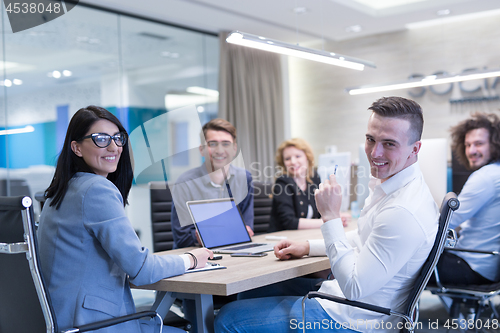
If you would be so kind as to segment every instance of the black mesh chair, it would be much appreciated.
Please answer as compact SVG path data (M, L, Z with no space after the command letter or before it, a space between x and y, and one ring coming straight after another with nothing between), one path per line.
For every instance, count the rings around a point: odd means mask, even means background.
M36 194L35 192L35 198L37 202L38 200L40 207L40 212L42 211L45 201L46 201L45 192L37 192Z
M153 252L159 252L173 249L173 235L171 226L172 196L171 192L166 182L157 181L157 182L149 182L150 194L151 215L153 244ZM190 329L190 324L188 321L174 313L173 311L169 311L164 319L164 324L186 329ZM182 307L182 301L177 299L176 300L174 305L178 307Z
M500 295L500 282L488 284L474 285L456 285L452 286L444 285L440 280L437 268L434 269L435 276L435 280L425 288L433 294L439 296L446 310L451 318L473 320L474 323L478 323L479 318L487 309L491 310L490 318L500 320L499 314L493 302L493 297ZM470 252L491 255L500 255L499 251L485 251L470 249L463 249L445 248L444 251L451 251ZM456 235L453 231L454 240L456 240ZM478 328L476 324L474 328Z
M111 326L128 321L146 317L157 318L159 329L162 325L161 317L155 311L146 311L98 322L60 330L57 326L53 309L40 271L37 240L34 231L34 223L32 207L32 199L28 196L19 196L17 197L0 197L0 328L0 332L20 332L73 333L91 331Z
M254 189L254 234L257 235L267 233L269 226L271 213L272 203L272 188L273 184L254 181L253 183Z
M455 193L449 192L445 197L442 203L440 214L438 230L434 244L428 257L422 268L408 297L407 303L404 308L404 312L400 312L378 306L357 301L353 301L343 298L319 292L309 292L304 298L303 303L303 314L304 312L304 303L307 298L320 298L376 312L387 315L394 315L402 318L407 322L404 326L403 332L413 332L415 327L415 323L418 319L418 301L422 292L430 278L442 252L445 246L446 241L450 239L450 233L448 230L448 225L453 213L460 205Z
M173 237L171 225L172 196L169 188L165 182L150 182L150 192L151 214L153 241L153 251L156 252L170 250L173 248Z
M7 179L0 179L0 196L22 196L20 195L30 196L31 194L30 188L28 182L24 179L9 179L7 182ZM10 190L9 194L6 193Z

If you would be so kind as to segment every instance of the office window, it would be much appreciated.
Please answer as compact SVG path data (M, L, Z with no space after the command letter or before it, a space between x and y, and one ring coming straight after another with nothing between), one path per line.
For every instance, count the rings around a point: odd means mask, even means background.
M58 154L62 146L68 122L78 109L92 104L105 107L116 115L130 132L145 122L176 108L192 103L196 104L201 124L216 117L218 109L217 99L204 94L199 88L216 92L218 77L218 39L214 35L86 6L80 3L73 10L54 20L24 31L12 33L6 13L2 11L4 45L0 44L0 60L3 67L0 83L0 178L5 180L26 179L31 196L47 187L52 177ZM183 119L179 125L169 124L163 130L182 129L170 137L180 140L193 133L186 134L187 125ZM180 171L202 163L200 157L179 162ZM0 196L10 192L7 185L0 189ZM173 148L186 146L181 143L171 142Z

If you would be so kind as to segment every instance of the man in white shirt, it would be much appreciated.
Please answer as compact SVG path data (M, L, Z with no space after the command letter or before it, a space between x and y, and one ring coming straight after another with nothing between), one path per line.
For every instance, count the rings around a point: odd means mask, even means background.
M365 149L371 168L370 194L358 221L358 229L345 233L340 216L341 194L340 188L333 175L319 187L316 193L317 206L324 222L321 228L325 240L311 240L302 242L282 241L275 246L275 255L282 260L325 254L329 257L334 280L325 281L319 291L401 311L415 280L433 245L438 225L438 209L422 176L417 161L417 155L421 146L420 140L423 127L423 116L420 106L413 101L399 97L385 97L373 102L366 136ZM287 332L302 329L301 297L271 297L233 302L222 308L216 319L215 327L217 332ZM305 326L308 331L318 331L347 332L351 331L374 332L392 331L401 327L400 319L320 299L306 300Z
M450 228L461 227L459 239L455 248L462 249L473 249L487 251L498 251L500 246L500 120L495 114L477 113L452 128L452 148L461 164L474 171L468 179L459 195L460 207L454 214L450 223ZM486 284L500 281L500 256L467 252L445 251L441 257L438 266L439 280L446 285L455 285Z

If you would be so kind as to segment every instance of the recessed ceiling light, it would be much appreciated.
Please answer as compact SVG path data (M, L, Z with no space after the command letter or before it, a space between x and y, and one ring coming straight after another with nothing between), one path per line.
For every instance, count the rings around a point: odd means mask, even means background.
M310 11L308 8L304 7L296 7L292 9L295 14L305 14Z
M452 12L448 9L445 9L437 11L436 15L437 14L439 16L446 16L450 14Z
M16 85L22 85L23 81L19 79L13 79L13 84Z
M175 59L178 58L179 58L180 54L176 52L173 52L165 51L161 53L161 56Z
M12 81L8 79L5 79L3 82L6 87L11 87L12 85Z
M396 7L409 5L414 3L423 2L427 0L379 0L375 1L371 0L353 0L356 2L363 5L373 9L378 10L386 9Z
M72 72L68 70L63 70L62 75L63 73L63 76L67 77L72 76Z
M201 113L205 111L205 108L202 106L198 106L197 109L198 112Z
M346 27L345 30L346 32L351 33L351 32L353 33L357 33L362 31L362 27L359 25L351 25L353 26Z

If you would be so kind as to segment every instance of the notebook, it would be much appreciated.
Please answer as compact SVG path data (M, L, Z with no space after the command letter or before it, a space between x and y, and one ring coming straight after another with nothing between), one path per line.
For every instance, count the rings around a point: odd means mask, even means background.
M252 242L247 230L241 213L233 198L225 198L223 199L218 199L190 201L186 203L192 219L198 232L203 246L211 250L215 253L237 253L241 252L254 253L272 251L275 243L258 243Z

